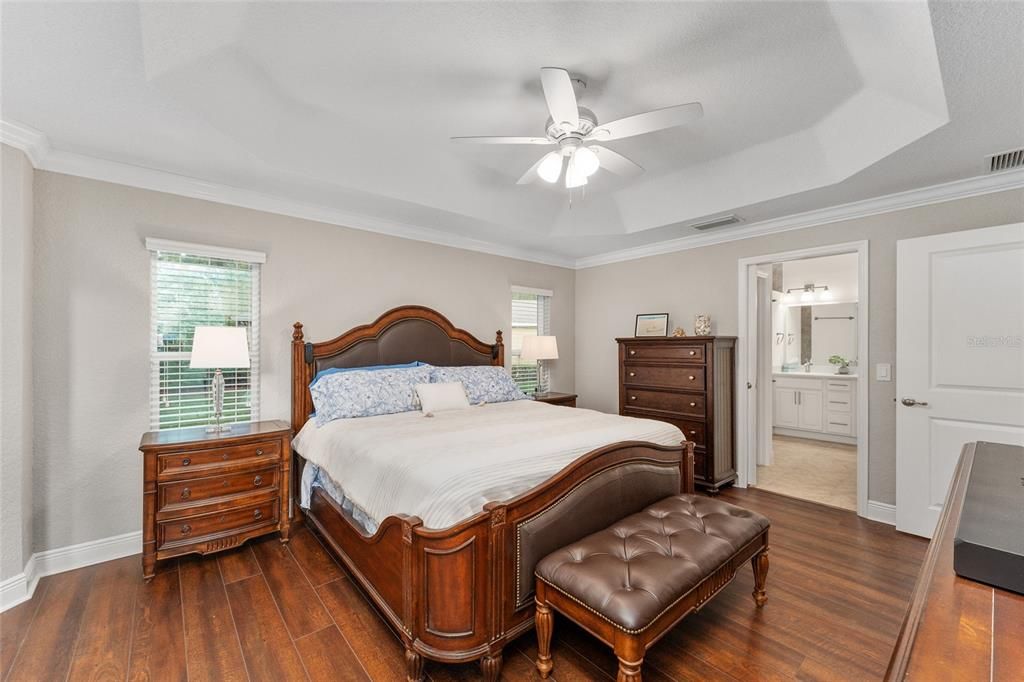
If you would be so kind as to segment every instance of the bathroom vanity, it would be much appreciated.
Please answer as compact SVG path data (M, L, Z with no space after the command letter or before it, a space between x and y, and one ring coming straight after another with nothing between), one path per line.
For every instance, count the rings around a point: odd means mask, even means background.
M850 444L856 444L856 392L857 376L817 372L774 372L773 377L774 394L773 415L774 434L787 435Z

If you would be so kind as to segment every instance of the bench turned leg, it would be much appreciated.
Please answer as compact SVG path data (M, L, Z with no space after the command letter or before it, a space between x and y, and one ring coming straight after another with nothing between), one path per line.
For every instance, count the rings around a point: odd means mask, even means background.
M643 659L633 662L629 662L619 657L619 664L616 682L642 682L641 669Z
M769 567L769 560L766 548L751 558L751 564L753 569L754 579L754 590L752 594L757 607L761 607L767 602L767 597L765 588L767 575Z
M422 682L424 679L424 660L422 656L410 648L405 648L405 655L407 682Z
M536 663L537 669L542 679L547 679L553 666L550 650L551 640L553 632L553 613L547 605L537 601L535 613L535 627L538 639L538 657Z
M616 632L614 640L614 651L618 661L618 670L616 682L641 682L641 668L646 650L646 646L641 638L622 632Z
M498 682L502 666L503 660L502 652L497 652L486 656L481 659L481 668L485 682Z

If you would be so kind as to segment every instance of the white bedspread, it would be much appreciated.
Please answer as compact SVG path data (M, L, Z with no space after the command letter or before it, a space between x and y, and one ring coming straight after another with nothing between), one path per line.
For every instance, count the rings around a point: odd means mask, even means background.
M431 418L415 412L333 421L319 428L310 419L293 442L296 451L327 474L349 501L373 522L371 531L387 516L399 513L419 516L427 528L446 528L481 511L485 502L507 500L547 480L585 452L619 441L635 440L675 446L684 440L681 430L667 423L521 400L438 413Z

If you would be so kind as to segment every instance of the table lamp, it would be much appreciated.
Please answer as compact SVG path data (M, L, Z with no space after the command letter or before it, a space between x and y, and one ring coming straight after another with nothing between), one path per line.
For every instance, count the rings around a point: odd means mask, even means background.
M538 361L538 383L536 393L547 392L548 388L547 372L543 361L558 359L556 336L524 336L520 359L525 362Z
M214 408L214 424L206 429L208 433L219 433L231 431L230 425L221 425L224 396L224 380L221 369L250 368L250 363L246 327L221 327L199 326L195 329L189 368L194 369L215 369L212 385Z

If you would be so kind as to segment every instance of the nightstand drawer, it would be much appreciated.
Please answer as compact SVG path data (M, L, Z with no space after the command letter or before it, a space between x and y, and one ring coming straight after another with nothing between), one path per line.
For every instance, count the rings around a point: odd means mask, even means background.
M165 521L157 523L157 545L159 549L201 541L207 536L265 525L276 525L278 521L279 497L258 504L242 508L179 519Z
M278 485L281 467L275 466L239 473L178 481L159 485L158 511L168 511L177 507L193 505L198 502L210 502L222 497L269 489L275 489Z
M241 463L247 463L246 460L253 460L254 464L261 460L275 461L279 458L281 448L279 439L226 447L176 452L160 455L158 459L158 475L165 476L184 474L196 471L198 476L220 466Z

